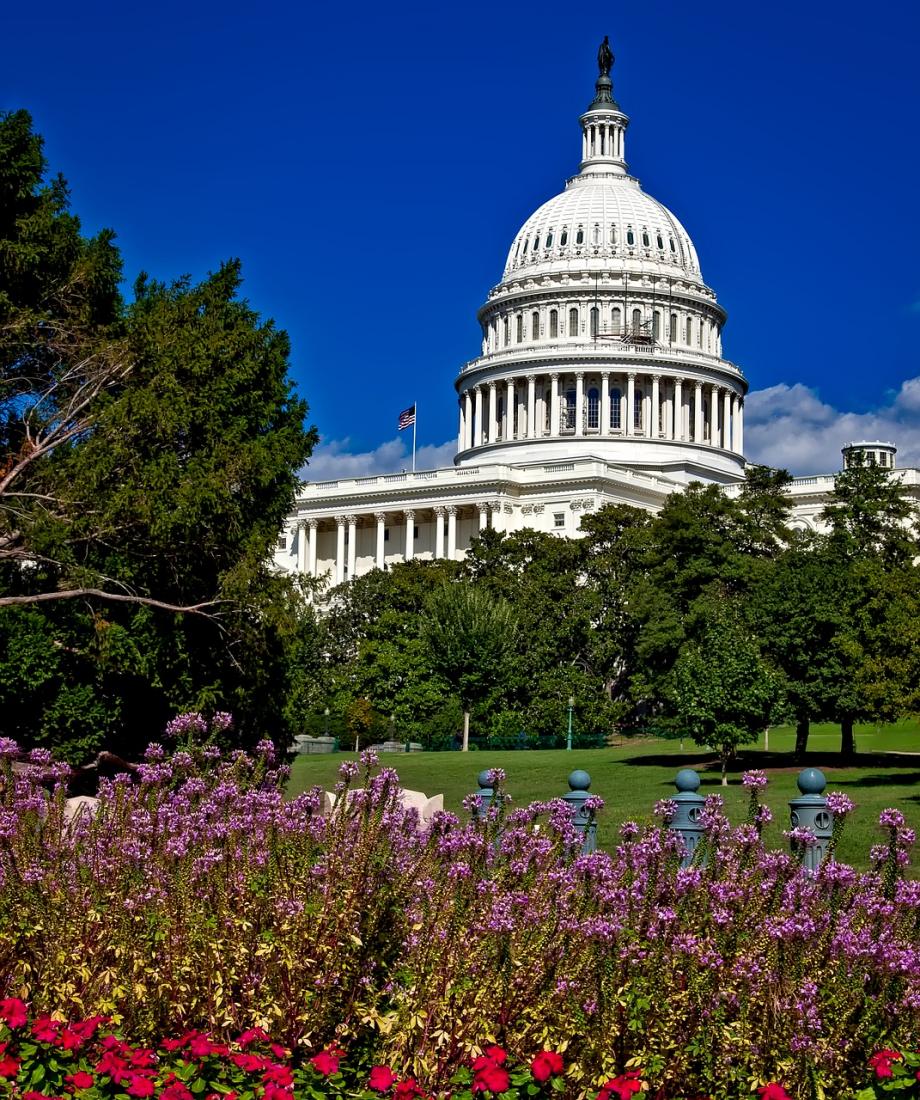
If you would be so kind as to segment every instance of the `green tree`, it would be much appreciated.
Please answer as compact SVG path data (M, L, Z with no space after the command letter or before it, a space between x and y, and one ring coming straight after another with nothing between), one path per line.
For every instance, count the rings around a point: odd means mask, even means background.
M460 702L463 713L463 750L468 751L470 711L500 681L517 637L517 623L510 604L472 584L447 584L436 590L430 599L422 622L421 635L433 667L452 688Z
M830 526L830 539L835 550L846 558L880 557L888 566L911 560L917 553L917 509L909 499L897 474L872 462L868 462L860 452L853 452L846 468L836 475L831 501L824 510L822 518Z
M756 741L759 733L770 721L781 698L780 679L762 657L757 644L730 603L713 603L697 638L683 646L672 671L669 700L672 717L682 732L686 732L699 744L714 748L720 755L723 786L727 783L727 768L740 745Z

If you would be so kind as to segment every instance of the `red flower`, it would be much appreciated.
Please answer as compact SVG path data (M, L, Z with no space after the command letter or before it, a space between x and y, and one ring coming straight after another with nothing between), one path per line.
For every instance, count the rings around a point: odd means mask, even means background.
M293 1081L293 1077L291 1069L284 1065L277 1064L268 1066L263 1075L263 1082L270 1083L285 1088L291 1087Z
M61 1021L55 1020L47 1015L43 1015L36 1018L32 1027L32 1035L40 1042L56 1043L62 1026Z
M7 1078L14 1078L18 1076L20 1064L20 1060L5 1052L6 1043L2 1044L4 1049L0 1051L0 1077Z
M274 1054L276 1058L281 1059L287 1057L289 1051L282 1045L275 1043L271 1043L269 1047L270 1051ZM340 1050L337 1050L338 1055L342 1053Z
M141 1098L151 1097L156 1090L155 1082L149 1077L143 1074L138 1073L132 1075L126 1091L131 1096Z
M160 1043L161 1048L169 1052L174 1052L180 1049L184 1044L183 1040L179 1039L165 1039Z
M263 1096L263 1100L294 1100L293 1090L284 1088L272 1083L268 1083L264 1085Z
M96 1071L109 1076L117 1083L121 1083L128 1078L128 1066L126 1061L112 1050L106 1050L96 1066Z
M396 1076L389 1067L382 1065L377 1065L372 1068L369 1078L368 1087L372 1090L383 1093L387 1093L396 1081Z
M758 1094L762 1100L793 1100L782 1085L776 1082L772 1082L757 1089Z
M87 1089L92 1087L94 1083L94 1076L88 1072L82 1070L66 1076L65 1080L75 1089Z
M641 1070L631 1070L606 1082L602 1087L598 1094L597 1100L628 1100L632 1095L641 1091Z
M489 1064L480 1068L475 1074L472 1085L473 1092L484 1091L499 1093L506 1091L510 1085L510 1077L506 1070L490 1061Z
M267 1041L269 1037L268 1033L258 1026L247 1030L240 1034L237 1040L237 1044L244 1047L256 1041Z
M78 1035L85 1041L92 1038L102 1023L108 1022L109 1018L101 1015L96 1015L71 1024L70 1029Z
M404 1081L396 1083L394 1090L394 1100L413 1100L418 1097L424 1097L424 1092L418 1086L414 1079L409 1078Z
M27 1005L20 998L9 998L0 1001L0 1016L6 1023L10 1029L20 1028L26 1024L28 1017Z
M149 1049L140 1048L130 1053L130 1064L133 1069L149 1069L156 1067L156 1059L153 1051Z
M160 1091L160 1100L193 1100L192 1094L184 1084L180 1081L174 1081Z
M541 1050L534 1058L531 1064L531 1071L534 1078L538 1083L545 1083L552 1077L561 1074L564 1068L564 1063L561 1055L553 1051Z
M492 1045L485 1049L484 1054L487 1057L496 1065L503 1065L507 1059L507 1052L502 1048L496 1045Z
M267 1068L270 1063L266 1058L248 1053L233 1054L229 1057L231 1062L246 1073L251 1073L261 1071Z
M333 1047L322 1051L310 1059L310 1064L320 1073L325 1076L329 1076L336 1073L338 1070L340 1060L337 1052L337 1048Z
M889 1078L893 1076L891 1068L892 1062L901 1060L902 1056L900 1052L893 1050L884 1049L877 1052L871 1056L868 1063L870 1068L874 1069L878 1078Z
M77 1050L84 1044L84 1037L76 1030L66 1026L61 1033L58 1045L65 1050Z

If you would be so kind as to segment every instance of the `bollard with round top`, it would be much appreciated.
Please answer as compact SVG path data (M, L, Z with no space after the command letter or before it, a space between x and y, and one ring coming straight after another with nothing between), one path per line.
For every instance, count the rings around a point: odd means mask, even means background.
M818 768L806 768L800 772L797 781L800 797L790 800L790 820L792 829L805 829L815 837L815 843L801 846L803 867L810 872L816 871L823 860L833 835L833 813L828 809L826 797L823 793L827 785L825 775Z
M494 784L491 777L489 769L484 769L478 775L477 780L479 788L475 795L478 797L478 811L474 811L474 816L485 816L490 808L494 794Z
M684 853L681 862L682 867L689 866L703 833L703 829L700 820L705 801L704 797L697 793L701 784L699 773L693 769L683 768L675 775L675 786L678 793L671 798L677 806L677 811L668 824L669 828L678 833L683 841Z
M569 792L562 796L564 801L575 810L573 823L582 835L582 854L588 854L596 850L597 842L597 824L593 814L585 811L584 807L585 803L590 797L589 791L591 783L591 777L586 771L579 769L571 772L568 777Z

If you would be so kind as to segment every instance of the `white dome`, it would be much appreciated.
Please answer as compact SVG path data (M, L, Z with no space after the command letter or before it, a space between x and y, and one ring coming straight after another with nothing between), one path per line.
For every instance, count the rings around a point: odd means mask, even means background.
M556 271L569 271L584 264L571 261L590 260L593 269L599 260L618 259L618 266L631 260L660 265L667 271L676 269L694 280L701 279L698 257L688 234L677 218L663 205L642 191L637 179L623 175L591 176L582 174L570 180L565 191L549 200L527 219L512 243L505 266L503 281L519 273L530 275Z

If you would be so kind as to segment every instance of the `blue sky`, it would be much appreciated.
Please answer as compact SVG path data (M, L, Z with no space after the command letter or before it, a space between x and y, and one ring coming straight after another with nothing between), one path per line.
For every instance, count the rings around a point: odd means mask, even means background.
M479 346L476 310L501 273L508 245L522 221L576 170L580 147L577 118L592 96L597 42L608 33L615 52L614 94L631 118L627 159L647 190L674 210L695 240L705 277L729 312L724 348L752 383L746 442L750 456L807 473L837 468L840 443L858 434L894 436L905 460L920 465L920 140L919 5L910 0L753 4L715 0L702 6L651 0L625 5L564 6L542 3L438 5L166 3L130 5L49 2L6 12L0 50L0 107L32 110L52 167L70 179L74 208L89 230L110 225L118 234L129 282L142 269L159 278L204 274L230 255L242 258L248 299L292 335L292 372L323 438L311 477L400 467L409 434L394 431L398 411L417 399L422 463L447 462L457 423L452 379Z

